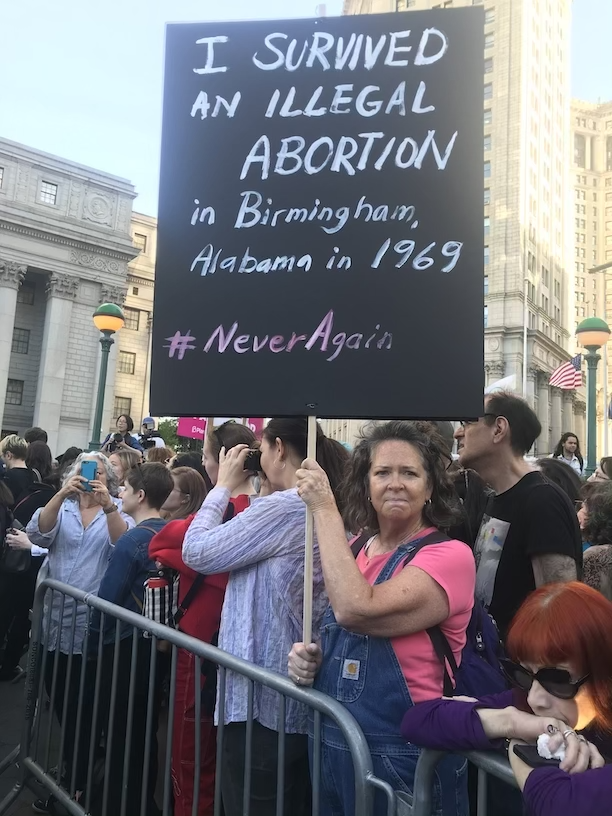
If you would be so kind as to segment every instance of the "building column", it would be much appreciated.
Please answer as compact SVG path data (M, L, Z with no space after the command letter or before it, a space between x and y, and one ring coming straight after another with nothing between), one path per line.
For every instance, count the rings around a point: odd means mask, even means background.
M11 261L0 260L0 429L2 425L6 396L7 385L11 355L12 341L17 300L17 293L27 271L27 266Z
M556 388L552 388L552 395L551 436L551 453L564 432L563 423L562 396L561 390Z
M47 430L49 448L58 455L58 438L67 362L70 349L69 337L71 329L73 304L78 290L78 278L67 274L52 274L49 278L46 289L47 297L41 359L37 387L37 392L34 413L34 424Z
M503 361L497 361L493 362L485 363L486 381L487 387L493 384L504 377L505 365Z
M563 403L563 428L562 433L575 431L575 419L573 407L573 393L569 391L563 391L562 399Z
M586 449L586 402L576 399L574 394L574 415L575 419L574 423L575 431L584 452Z
M550 453L550 437L549 428L550 424L549 409L549 375L545 372L539 372L538 377L538 417L542 426L542 431L537 444L538 455L546 454Z
M527 393L526 397L529 405L535 411L535 400L537 385L538 369L532 367L528 369L527 384Z

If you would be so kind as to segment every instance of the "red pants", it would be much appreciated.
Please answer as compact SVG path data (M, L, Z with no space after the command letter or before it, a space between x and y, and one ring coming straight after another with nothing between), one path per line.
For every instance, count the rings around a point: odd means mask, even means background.
M199 776L199 793L198 816L212 816L214 805L215 771L216 761L216 730L211 717L203 712L200 719L201 761L199 769L195 769L195 693L200 694L204 678L200 671L196 677L198 670L195 658L191 653L182 649L178 649L172 752L172 773L174 793L174 816L191 816L194 798L194 772Z

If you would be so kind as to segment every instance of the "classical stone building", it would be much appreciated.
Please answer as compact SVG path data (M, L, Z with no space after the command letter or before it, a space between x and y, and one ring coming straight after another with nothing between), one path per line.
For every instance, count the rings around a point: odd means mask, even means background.
M123 304L128 284L128 264L138 253L131 239L132 202L135 197L134 187L126 180L42 152L7 140L0 138L0 396L0 432L21 432L35 423L48 430L50 447L55 455L71 445L85 447L90 439L100 358L99 333L92 323L92 312L105 300ZM114 404L114 376L108 378L105 425L109 426Z
M485 32L483 122L483 169L485 367L487 385L505 376L516 375L517 391L522 393L525 372L525 395L538 415L544 429L536 444L536 454L549 453L563 431L572 430L584 438L585 406L583 390L565 393L548 385L552 371L573 352L573 267L568 230L570 193L567 176L571 143L570 112L570 44L571 0L500 0L344 0L344 14L451 9L475 5L485 6ZM524 340L525 325L527 334L526 354Z
M126 413L133 417L137 427L145 416L150 414L149 402L152 318L157 229L156 218L138 213L133 213L130 228L133 242L139 253L128 265L126 298L123 309L126 321L123 329L116 335L115 354L115 364L110 366L114 380L110 385L114 395L112 402L108 401L103 428L109 430L118 415Z

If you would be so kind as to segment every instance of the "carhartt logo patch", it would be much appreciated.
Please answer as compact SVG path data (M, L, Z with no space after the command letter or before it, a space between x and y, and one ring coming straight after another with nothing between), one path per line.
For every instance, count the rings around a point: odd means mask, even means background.
M360 661L348 659L344 661L342 675L343 679L355 680L359 680L360 668Z

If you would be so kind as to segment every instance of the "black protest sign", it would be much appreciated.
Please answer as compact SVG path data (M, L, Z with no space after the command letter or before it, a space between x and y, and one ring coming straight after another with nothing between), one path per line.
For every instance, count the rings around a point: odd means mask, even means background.
M324 417L469 417L483 410L483 139L482 135L483 17L481 8L302 20L168 25L167 31L163 132L153 339L152 410L157 415L316 415Z

